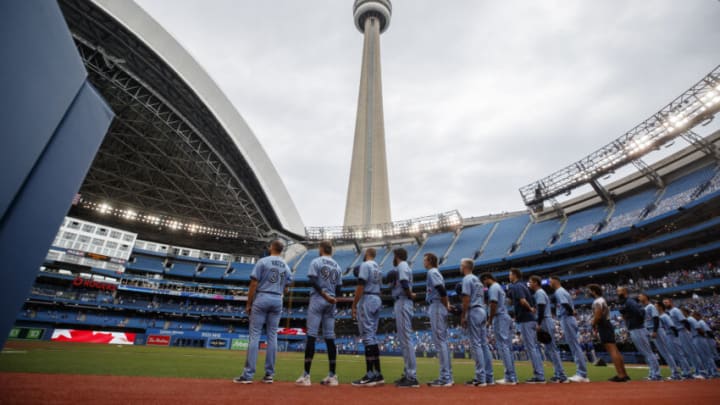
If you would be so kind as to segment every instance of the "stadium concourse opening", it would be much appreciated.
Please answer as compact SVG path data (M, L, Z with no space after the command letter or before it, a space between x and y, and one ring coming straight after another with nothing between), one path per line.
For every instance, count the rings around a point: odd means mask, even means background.
M42 4L43 13L23 2L10 2L2 18L11 47L3 47L3 75L17 82L2 96L10 118L10 133L32 134L30 147L3 136L2 161L14 164L3 187L0 256L6 281L0 295L4 305L2 339L9 339L0 361L0 388L10 401L86 398L87 392L71 392L73 380L104 388L116 400L142 400L159 393L168 401L267 396L262 386L241 391L230 383L326 384L378 386L397 378L400 387L469 385L448 391L460 396L477 387L526 383L535 402L557 401L557 393L540 385L573 381L576 386L559 388L580 397L667 401L690 400L719 401L717 378L720 301L720 131L700 134L720 109L720 66L636 127L576 163L519 189L528 210L465 218L456 210L407 220L336 227L305 227L276 170L244 120L196 61L143 10L132 2L64 0ZM379 36L389 21L389 0L357 0L355 21ZM649 165L641 158L679 138L688 145ZM627 379L652 381L699 380L605 389L609 380L624 383ZM605 185L601 179L625 166L637 169ZM262 376L254 376L258 349L269 359ZM429 401L412 392L406 397L383 397L388 402ZM526 398L494 386L493 395L513 401ZM315 351L328 353L328 362L309 370ZM585 186L592 190L560 203L558 197ZM27 66L47 66L46 60L56 60L58 66L38 74ZM204 377L210 380L162 380L157 377ZM159 361L132 365L150 352ZM112 377L53 375L59 371L72 374L108 374ZM537 321L549 337L537 343ZM356 356L366 354L366 375ZM347 394L355 400L380 393ZM23 45L21 38L34 40L32 47ZM306 401L315 391L296 395Z

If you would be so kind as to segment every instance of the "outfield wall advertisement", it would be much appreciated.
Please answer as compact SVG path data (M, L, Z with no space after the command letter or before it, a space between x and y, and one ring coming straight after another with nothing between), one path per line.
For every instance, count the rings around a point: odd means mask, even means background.
M162 335L150 334L147 338L146 344L148 345L163 346L169 346L170 344L171 337L168 335Z
M249 345L249 342L248 337L243 337L245 338L240 338L232 339L231 342L230 350L247 350Z
M159 329L148 329L145 343L140 339L135 343L159 346L182 346L203 347L213 349L247 350L249 337L245 334L214 332L184 331Z
M46 330L43 328L41 328L13 327L15 328L12 328L8 337L12 339L40 340L41 340Z
M52 334L51 341L68 342L90 343L107 344L131 345L135 342L136 333L116 332L86 330L63 329L55 329Z

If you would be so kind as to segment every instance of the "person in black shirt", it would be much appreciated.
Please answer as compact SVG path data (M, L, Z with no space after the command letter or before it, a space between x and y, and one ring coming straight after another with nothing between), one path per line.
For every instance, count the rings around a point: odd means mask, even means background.
M511 268L509 278L511 283L508 287L508 295L512 300L516 324L521 334L523 342L525 346L533 366L533 377L527 380L526 383L537 384L545 384L546 382L544 374L543 363L539 345L537 341L537 324L535 314L536 310L534 306L535 302L533 296L524 282L522 282L522 274L520 270L516 268Z
M644 356L645 360L649 367L649 374L646 380L653 381L662 381L662 378L658 361L653 352L650 343L648 330L644 327L645 319L645 310L635 299L629 298L627 288L618 286L617 290L618 302L620 305L619 310L622 315L628 329L631 338L637 350Z

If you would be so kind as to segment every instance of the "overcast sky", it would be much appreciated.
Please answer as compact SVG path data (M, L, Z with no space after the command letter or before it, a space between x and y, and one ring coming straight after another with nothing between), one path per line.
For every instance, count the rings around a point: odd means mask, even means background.
M720 62L720 4L719 0L486 1L393 0L393 15L389 29L381 37L385 122L393 220L397 220L457 209L466 217L525 208L517 189L571 163L637 125L703 77ZM342 225L350 166L360 72L362 37L353 25L351 0L172 0L137 0L155 18L195 56L244 117L274 163L306 225Z

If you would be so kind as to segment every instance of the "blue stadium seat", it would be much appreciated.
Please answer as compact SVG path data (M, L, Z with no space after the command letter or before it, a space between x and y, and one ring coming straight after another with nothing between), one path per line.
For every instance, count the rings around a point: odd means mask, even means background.
M614 212L607 225L601 230L600 234L613 231L630 226L639 220L643 211L655 200L658 190L654 188L650 188L630 196L619 199L616 203Z
M358 253L352 248L348 249L338 249L334 251L333 257L340 266L343 272L354 262L358 255Z
M528 215L525 214L514 217L505 219L499 222L497 227L490 239L484 250L479 258L481 260L499 258L506 256L514 243L515 243L530 220Z
M532 252L541 252L548 246L554 236L559 230L562 222L558 219L552 219L541 222L531 224L523 238L520 242L520 245L513 255L515 255Z
M295 270L294 279L296 281L308 281L307 272L308 274L310 264L313 260L319 256L318 248L308 250L302 260L298 264Z
M129 261L126 266L127 269L142 271L161 274L164 272L163 258L155 256L151 256L135 255L133 260Z
M428 237L417 256L416 260L414 261L412 269L415 270L424 270L423 259L425 253L434 253L439 259L443 258L447 250L455 237L455 232L447 232L445 233L435 234Z
M205 266L201 266L196 274L196 277L199 278L213 280L221 280L224 275L226 271L226 267L222 267L212 266L207 265Z
M465 228L463 229L460 234L452 249L448 254L443 266L458 266L460 261L464 258L469 258L474 259L477 251L481 246L490 232L494 224L492 223Z
M166 269L166 274L174 276L191 278L195 275L198 264L196 263L191 263L180 261L173 261L171 267Z
M646 219L652 218L679 208L692 201L695 196L695 191L702 185L710 180L713 176L715 169L715 165L708 165L694 172L674 180L666 186L665 191L661 199L656 204L656 208L647 215Z
M247 263L231 262L231 268L223 278L224 280L235 281L250 281L250 275L254 267L254 264Z
M606 205L596 205L596 206L574 213L568 216L567 223L562 234L552 248L565 244L588 239L594 231L598 223L604 220L607 214Z

